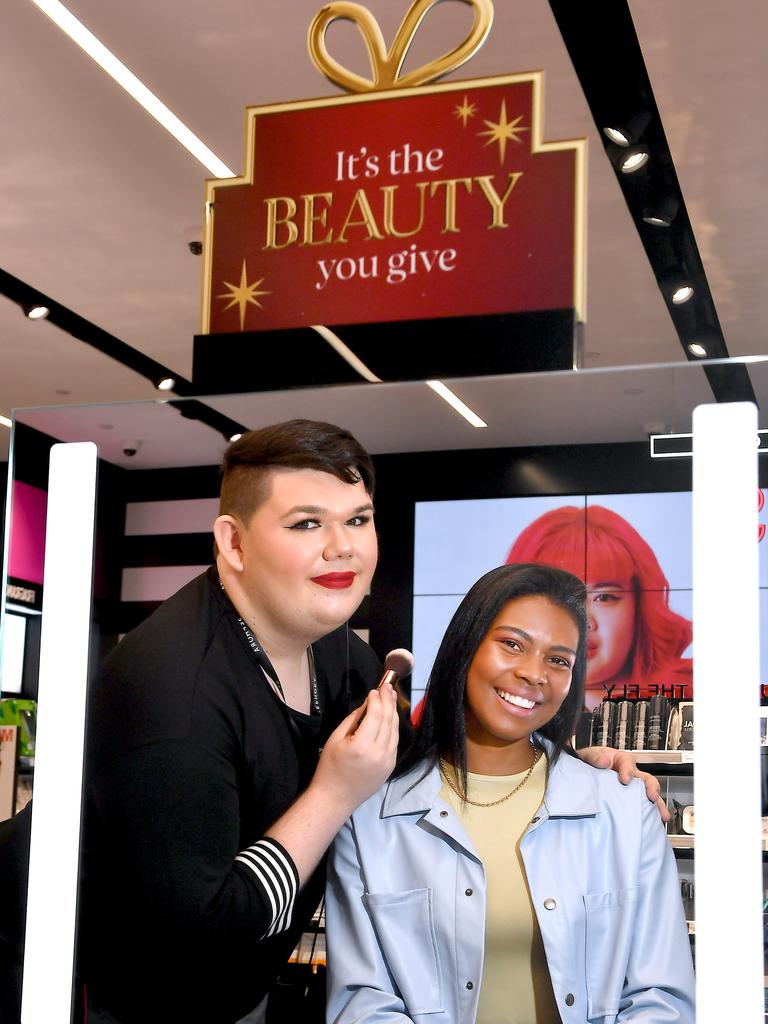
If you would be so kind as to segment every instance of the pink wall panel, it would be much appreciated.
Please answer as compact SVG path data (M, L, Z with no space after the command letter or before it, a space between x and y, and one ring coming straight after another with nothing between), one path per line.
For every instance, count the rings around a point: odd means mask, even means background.
M43 583L47 497L47 493L37 488L15 480L13 484L9 553L9 576L32 583Z

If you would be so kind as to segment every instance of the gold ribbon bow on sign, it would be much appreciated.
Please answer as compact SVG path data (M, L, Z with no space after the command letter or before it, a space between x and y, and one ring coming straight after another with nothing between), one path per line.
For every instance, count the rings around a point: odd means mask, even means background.
M359 4L345 0L336 0L321 9L311 23L308 38L310 56L317 68L330 80L348 91L359 93L391 88L421 85L434 80L461 66L481 47L490 30L493 17L493 0L454 0L469 5L473 10L473 25L465 40L452 50L438 58L400 77L400 71L419 26L428 12L443 0L415 0L400 25L391 48L388 52L379 23L368 9ZM372 79L367 79L345 68L329 54L326 43L326 32L331 23L339 20L348 20L357 25L367 48L372 68Z

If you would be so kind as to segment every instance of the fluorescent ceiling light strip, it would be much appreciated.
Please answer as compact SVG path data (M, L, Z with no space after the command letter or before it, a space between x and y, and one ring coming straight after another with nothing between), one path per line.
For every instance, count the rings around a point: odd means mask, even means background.
M31 0L42 11L145 109L160 124L217 178L229 178L237 176L215 154L96 37L58 0Z
M696 852L695 857L696 911L697 1024L720 1024L724 1021L759 1024L764 1021L760 759L759 736L759 625L758 520L755 496L758 484L756 449L757 409L750 402L700 406L693 412L693 615L694 627ZM723 759L724 743L727 747L727 766Z
M0 425L10 428L12 427L12 420L7 417L0 415Z
M327 327L322 325L311 325L314 330L329 343L334 350L357 372L366 380L372 383L382 383L381 379L377 376L359 359L337 335Z
M91 608L97 450L92 442L53 445L50 456L40 660L36 754L21 1015L25 1024L70 1024L71 1014L80 831L84 733Z
M425 383L473 426L477 428L482 428L487 427L487 423L476 414L462 401L442 382L435 380L428 380Z

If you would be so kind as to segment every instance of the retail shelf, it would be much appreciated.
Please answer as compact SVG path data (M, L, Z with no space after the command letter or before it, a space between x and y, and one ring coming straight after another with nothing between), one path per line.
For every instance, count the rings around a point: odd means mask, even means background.
M631 752L638 763L645 764L682 764L693 763L694 757L694 752L690 750L636 750Z
M694 845L694 836L690 835L669 835L668 838L673 849L693 849Z
M682 850L693 850L695 843L695 837L692 835L673 835L668 835L669 842L673 849ZM768 852L768 837L763 837L761 841L761 848L763 852Z

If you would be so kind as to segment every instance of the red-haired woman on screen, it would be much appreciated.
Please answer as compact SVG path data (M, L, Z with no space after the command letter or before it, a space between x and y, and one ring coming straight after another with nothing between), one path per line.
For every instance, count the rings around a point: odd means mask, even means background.
M597 705L612 686L615 694L625 686L638 686L641 697L649 695L652 684L665 687L685 685L685 698L692 699L692 659L681 657L693 638L691 622L669 607L669 584L651 547L623 517L600 505L585 507L565 506L545 513L522 531L509 552L506 563L535 562L562 568L580 577L587 584L589 625L587 682L584 702L589 709Z

